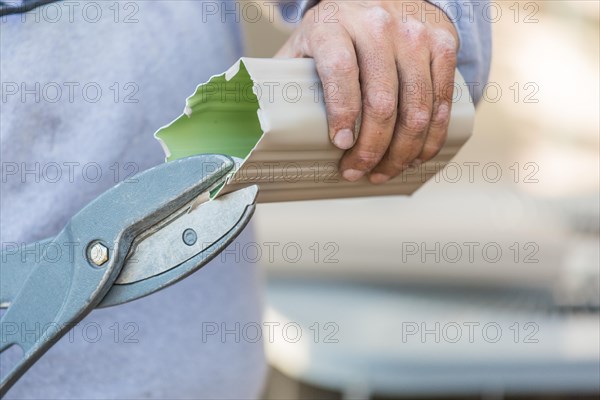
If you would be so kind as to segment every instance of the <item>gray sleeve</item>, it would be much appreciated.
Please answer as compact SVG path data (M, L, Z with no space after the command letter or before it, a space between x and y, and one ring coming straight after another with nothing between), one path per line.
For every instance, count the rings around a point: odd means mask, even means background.
M488 16L489 10L489 0L472 1L468 0L427 0L442 10L454 24L458 32L460 44L458 54L457 65L467 84L473 99L476 105L481 98L484 87L488 81L490 68L492 43L491 36L491 22Z
M277 3L280 12L284 21L288 23L299 23L306 12L309 9L318 3L321 0L278 0Z
M309 9L316 5L320 0L300 0L301 7L304 13Z

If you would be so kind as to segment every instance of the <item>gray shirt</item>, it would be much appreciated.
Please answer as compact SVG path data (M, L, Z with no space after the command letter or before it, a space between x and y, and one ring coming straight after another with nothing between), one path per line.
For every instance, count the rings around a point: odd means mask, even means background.
M162 162L164 155L151 133L181 114L185 98L195 90L195 85L228 68L242 53L239 20L243 15L233 2L197 1L119 1L53 2L28 12L0 18L0 77L1 81L0 158L2 177L0 185L0 239L2 245L23 244L56 234L71 216L99 194L131 174ZM258 397L267 371L261 341L244 340L243 327L261 325L261 279L257 266L240 258L233 259L221 256L186 280L161 292L126 305L94 311L46 353L13 388L5 398L97 398L210 398L245 399ZM462 42L458 65L467 80L485 82L489 65L489 26L480 21L476 24L458 24ZM252 235L247 230L238 241L252 241Z

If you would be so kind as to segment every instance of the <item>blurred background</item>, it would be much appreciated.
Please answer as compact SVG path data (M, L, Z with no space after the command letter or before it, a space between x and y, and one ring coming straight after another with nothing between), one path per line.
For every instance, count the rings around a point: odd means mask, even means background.
M329 399L485 397L494 398L598 397L600 393L600 244L599 42L599 1L502 1L493 3L500 13L493 24L494 48L489 90L478 108L473 136L448 169L412 196L260 205L256 213L257 245L264 253L260 259L267 281L265 324L272 327L272 340L265 339L272 374L263 396L267 399L325 398ZM264 21L246 24L247 56L270 57L285 40L287 32Z

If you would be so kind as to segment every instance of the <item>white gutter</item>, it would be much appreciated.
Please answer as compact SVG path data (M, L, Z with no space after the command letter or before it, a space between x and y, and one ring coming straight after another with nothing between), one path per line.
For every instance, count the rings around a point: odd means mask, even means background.
M228 152L220 149L236 148L233 155L244 159L226 185L221 194L258 182L260 189L259 202L268 202L385 195L408 195L413 193L455 156L471 135L474 119L474 108L463 80L457 70L455 87L463 93L455 97L447 142L437 158L409 171L383 185L372 185L367 178L352 183L345 181L339 176L337 166L343 152L331 144L328 134L325 105L321 86L313 59L266 59L242 58L223 74L213 77L205 84L198 86L196 93L187 100L185 115L155 133L169 159L206 152ZM255 96L257 126L249 122L248 115L254 115L250 90ZM250 139L252 147L242 148L236 142L247 143ZM246 131L255 130L258 125L261 131L244 136ZM171 143L177 143L177 155Z

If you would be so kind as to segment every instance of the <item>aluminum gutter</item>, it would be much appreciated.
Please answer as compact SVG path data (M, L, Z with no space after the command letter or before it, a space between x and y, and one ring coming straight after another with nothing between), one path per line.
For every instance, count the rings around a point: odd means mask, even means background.
M212 77L207 83L199 85L195 93L187 99L184 115L154 134L164 147L168 160L201 153L223 153L243 159L220 193L226 193L257 182L260 187L259 202L271 202L384 195L408 195L413 193L455 156L471 135L474 121L474 108L463 79L457 71L455 87L459 94L455 96L447 141L439 156L417 169L412 169L383 185L372 185L367 178L352 183L345 181L339 176L337 166L343 152L331 144L328 135L326 113L321 84L312 59L268 59L242 58L223 74Z

